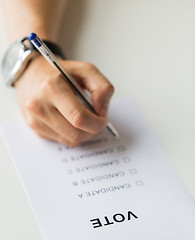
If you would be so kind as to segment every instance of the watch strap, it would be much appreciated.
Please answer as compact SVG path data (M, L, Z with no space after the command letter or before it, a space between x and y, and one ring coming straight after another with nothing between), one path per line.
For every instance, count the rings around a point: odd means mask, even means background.
M7 50L4 55L3 59L1 63L1 69L4 81L7 86L14 86L14 83L19 79L22 74L26 69L30 61L34 59L39 52L34 46L31 42L29 38L26 36L14 42ZM9 69L10 64L6 61L8 55L10 59L9 52L11 47L15 45L19 48L21 43L23 46L23 53L24 55L19 58L20 62L16 63L12 68L13 69ZM44 42L53 53L53 54L58 56L63 59L67 59L61 48L56 44L50 41L44 40Z
M44 40L43 41L52 52L54 55L58 55L60 57L65 60L66 59L67 59L65 55L60 46L50 41ZM35 45L31 45L33 46L33 51L34 50L38 51L34 46Z

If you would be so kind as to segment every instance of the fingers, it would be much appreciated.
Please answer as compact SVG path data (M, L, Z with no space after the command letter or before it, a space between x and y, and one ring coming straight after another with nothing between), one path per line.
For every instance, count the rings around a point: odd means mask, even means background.
M80 144L81 142L86 141L92 139L95 135L76 128L67 121L56 108L50 106L50 108L46 109L42 107L36 102L33 106L32 104L28 107L28 111L27 122L33 130L35 130L38 135L44 138L53 140L72 146L76 146Z
M114 87L97 68L93 65L89 63L81 62L76 62L77 66L78 67L72 68L70 68L70 74L79 81L80 85L85 88L89 90L91 92L93 104L95 109L98 114L102 116L106 116L107 115L109 103L112 96L114 92ZM71 61L67 64L71 65Z
M69 135L64 136L60 133L57 132L51 128L46 124L38 119L35 119L35 118L29 122L30 127L34 130L39 137L49 140L51 140L73 147L80 145L80 144L83 140L82 136L77 133L75 134L76 138L74 138L66 137ZM94 136L87 136L89 137L85 137L87 141L87 139L90 139ZM81 140L82 138L82 141Z
M80 103L76 97L73 92L61 76L59 74L58 79L59 82L50 80L50 81L45 82L44 87L42 86L47 97L49 96L49 100L50 104L54 106L69 123L71 127L71 125L72 125L71 129L76 128L91 134L97 134L101 132L104 128L106 124L106 119L100 116L98 116L93 113L87 109Z
M71 75L79 82L79 84L90 91L92 95L92 99L96 112L100 115L97 116L80 103L70 87L62 76L53 69L45 60L40 57L33 61L22 76L16 87L21 109L28 123L40 137L53 140L71 146L78 146L81 142L89 140L102 131L105 127L107 121L106 117L108 105L113 92L113 87L105 77L91 64L87 63L72 61L61 61L67 71Z
M59 142L66 145L72 145L72 143L70 142L65 138L61 136L54 131L45 124L39 120L35 118L29 118L31 117L27 118L27 122L30 127L35 131L38 136L42 138Z
M62 136L62 138L66 138L67 140L75 145L77 145L81 143L82 141L86 141L89 140L95 136L95 135L89 133L82 130L78 129L73 126L59 113L57 109L53 108L53 110L52 108L48 117L41 120L45 123L44 124L48 126L60 136Z

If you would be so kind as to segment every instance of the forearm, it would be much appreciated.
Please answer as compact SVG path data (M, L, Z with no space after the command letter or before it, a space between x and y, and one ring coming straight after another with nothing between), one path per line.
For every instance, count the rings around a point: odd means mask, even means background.
M31 32L35 32L43 39L47 39L55 42L57 41L60 24L60 22L64 12L66 3L69 1L67 0L2 0L2 5L4 14L5 22L8 38L10 41L14 41L17 39L27 35Z
M62 75L56 72L40 54L28 66L14 85L18 96L20 106L27 123L34 129L38 136L47 139L53 140L73 147L79 145L81 142L90 140L98 134L104 129L107 122L107 113L110 100L114 90L112 85L99 71L96 67L91 64L83 62L70 61L61 59L61 63L70 75L75 78L82 87L90 91L94 108L98 115L94 114L80 103L69 85L64 79ZM37 33L42 39L57 42L58 38L58 34L61 18L64 12L66 4L68 0L0 0L3 2L6 27L8 34L9 40L13 42L17 39L27 35L31 32Z

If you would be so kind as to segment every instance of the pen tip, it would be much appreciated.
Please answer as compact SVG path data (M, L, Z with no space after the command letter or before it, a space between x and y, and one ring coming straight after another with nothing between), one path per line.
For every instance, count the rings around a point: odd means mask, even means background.
M119 140L120 138L120 136L116 129L113 127L113 125L109 122L107 125L107 129L112 135L115 139Z
M114 131L114 135L115 139L119 140L120 139L120 135L119 134L116 130L115 128Z

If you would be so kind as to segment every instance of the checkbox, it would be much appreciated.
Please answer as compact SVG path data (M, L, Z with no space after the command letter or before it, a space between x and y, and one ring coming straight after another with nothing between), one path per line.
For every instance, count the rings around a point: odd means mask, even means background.
M70 175L74 172L70 169L68 171L67 169L67 174Z
M63 149L60 145L58 148L58 151L62 151Z
M136 181L136 185L139 186L143 186L144 185L143 181L139 180L140 181Z
M129 172L131 175L137 174L137 170L135 169L130 169Z
M131 158L129 157L124 157L123 160L125 163L131 162Z
M122 145L117 147L118 151L123 152L121 151L125 151L125 146Z
M63 158L62 161L63 163L67 163L68 161L68 159L67 158Z

